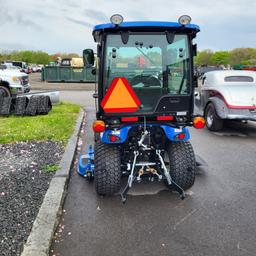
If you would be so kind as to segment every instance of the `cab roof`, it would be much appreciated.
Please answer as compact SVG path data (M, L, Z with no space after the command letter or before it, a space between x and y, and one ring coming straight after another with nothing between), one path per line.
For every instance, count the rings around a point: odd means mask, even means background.
M120 28L133 28L133 29L145 27L150 28L150 27L171 29L180 28L184 28L194 30L195 32L199 32L200 31L200 27L197 25L193 24L189 24L184 26L180 24L177 22L173 22L155 21L136 21L132 22L124 22L122 23L117 27L111 23L101 24L95 26L93 30L93 33L97 31L101 31L107 29L114 29L119 27Z

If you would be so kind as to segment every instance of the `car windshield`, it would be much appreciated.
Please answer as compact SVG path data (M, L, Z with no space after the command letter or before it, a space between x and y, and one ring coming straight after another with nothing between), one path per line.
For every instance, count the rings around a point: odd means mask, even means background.
M189 52L187 35L180 34L174 36L173 43L168 43L167 38L165 33L157 34L144 34L130 33L128 42L125 44L123 43L120 35L115 35L109 34L106 39L104 80L105 90L106 91L115 77L125 77L133 88L137 96L141 102L140 111L144 112L153 111L160 97L167 95L188 95L190 92L190 77Z

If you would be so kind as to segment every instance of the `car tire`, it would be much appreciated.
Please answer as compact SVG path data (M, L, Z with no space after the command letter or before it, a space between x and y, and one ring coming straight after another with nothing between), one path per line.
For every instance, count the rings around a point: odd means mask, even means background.
M208 130L213 131L218 131L222 129L223 129L224 124L224 120L220 119L217 114L214 106L213 103L209 103L206 108L204 116L206 121L206 125L208 129Z
M194 151L192 146L190 142L189 141L186 141L182 142L170 142L167 147L165 158L165 161L167 169L169 169L170 175L174 182L178 184L183 190L186 190L193 186L195 180L196 168L196 163ZM166 184L167 186L167 182L166 180Z
M25 111L25 115L31 116L35 116L37 113L38 109L39 97L37 96L31 96L28 103Z
M11 97L11 93L9 89L4 86L1 86L0 84L0 97Z
M19 116L23 116L25 113L28 100L27 97L17 97L15 103L15 112L14 110L15 115Z
M116 193L120 190L121 184L121 156L120 149L118 145L112 145L103 143L99 141L95 143L95 153L94 162L95 166L94 175L94 179L96 192L100 195L106 195L110 196Z
M0 114L0 115L5 116L9 116L11 114L12 104L12 98L10 97L1 97Z
M38 103L38 108L37 113L43 115L44 115L48 114L51 109L52 109L52 104L49 96L47 96L41 95L43 96L39 96Z

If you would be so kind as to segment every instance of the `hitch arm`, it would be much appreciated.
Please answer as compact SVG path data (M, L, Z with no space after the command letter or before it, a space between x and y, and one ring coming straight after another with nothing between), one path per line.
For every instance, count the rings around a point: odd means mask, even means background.
M128 180L127 184L121 193L120 192L122 202L125 203L126 201L126 197L129 190L132 186L133 181L135 180L134 171L136 163L137 158L139 154L139 152L138 151L134 151L134 158L131 172L128 178Z
M161 163L162 167L164 171L164 174L167 180L168 186L171 188L175 189L179 194L181 199L184 200L185 198L185 192L178 184L174 182L170 175L170 174L167 169L163 159L161 155L161 150L156 150L156 154L157 154Z
M122 203L125 204L127 199L127 194L130 188L129 183L130 182L128 182L123 190L120 194ZM136 179L135 178L134 176L132 182Z

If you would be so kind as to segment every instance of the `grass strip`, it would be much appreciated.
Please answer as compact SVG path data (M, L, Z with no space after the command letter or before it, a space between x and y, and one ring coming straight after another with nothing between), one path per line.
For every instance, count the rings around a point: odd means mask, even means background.
M0 144L4 144L13 142L30 141L37 140L41 141L46 140L58 141L60 142L67 143L68 140L73 131L78 114L80 110L80 106L75 104L61 102L59 105L53 106L53 108L48 115L29 116L23 117L12 116L8 117L0 117Z

